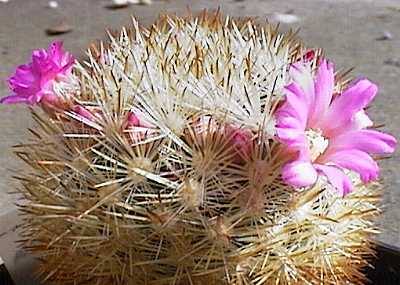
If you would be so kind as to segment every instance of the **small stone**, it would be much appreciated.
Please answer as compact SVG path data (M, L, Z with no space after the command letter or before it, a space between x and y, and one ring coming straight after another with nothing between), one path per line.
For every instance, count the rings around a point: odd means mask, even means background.
M379 37L375 39L377 40L392 40L393 38L392 34L388 31L383 31L383 34Z
M112 3L118 5L124 5L129 3L129 1L127 0L112 0Z
M289 24L293 24L300 21L300 19L297 15L293 14L279 13L274 13L272 17L275 21L282 23Z
M58 2L56 1L49 1L48 3L48 7L54 9L58 8Z
M284 12L284 14L292 14L290 15L294 14L295 10L292 8L289 9Z
M120 9L128 7L131 4L130 1L126 0L112 0L112 3L106 6L106 8L115 10L116 9Z
M140 0L140 4L145 5L151 5L152 4L152 0Z
M395 59L391 58L386 60L385 59L384 64L385 64L393 66L398 67L400 68L400 59Z
M46 29L46 34L50 36L57 35L59 35L71 32L72 30L72 26L66 23L61 23L56 25L55 25Z
M400 7L396 7L392 6L391 7L387 7L388 10L390 10L394 12L400 12Z

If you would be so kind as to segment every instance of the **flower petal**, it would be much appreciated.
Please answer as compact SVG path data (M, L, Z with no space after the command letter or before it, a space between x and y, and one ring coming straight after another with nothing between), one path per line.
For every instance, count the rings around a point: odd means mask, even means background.
M310 127L312 127L326 112L331 102L332 98L333 91L334 85L334 70L333 65L325 60L323 60L319 66L317 72L315 83L314 82L315 88L315 97L314 106L312 111L310 115Z
M285 113L294 117L300 122L302 128L305 129L308 117L309 110L309 106L307 103L307 97L299 85L295 83L292 83L285 87L285 101L284 105L280 108L280 112Z
M311 71L311 64L298 62L299 63L296 63L292 64L289 70L289 75L293 80L302 90L304 94L304 98L307 105L311 106L314 101L314 83Z
M298 140L299 136L303 135L304 133L304 129L301 125L301 123L297 119L290 116L284 115L282 114L277 116L276 134L282 142L289 143Z
M74 112L80 116L89 120L93 120L94 117L92 113L84 107L79 105L74 105L72 109Z
M382 153L390 153L394 152L396 144L396 140L393 136L374 130L360 130L356 131L346 132L339 136L335 137L330 140L330 145L328 151L334 151L350 149L357 149L369 153L381 154Z
M49 56L59 70L60 73L64 73L69 71L74 63L75 60L73 56L69 53L64 51L63 46L63 42L61 41L57 41L50 44L50 45L48 49L49 51Z
M335 130L331 131L330 132L330 137L336 137L341 135L350 131L356 131L371 127L373 126L373 122L372 121L364 110L360 110L352 117L348 123L340 128L336 128Z
M60 63L60 66L63 58L63 42L61 41L56 41L52 43L51 43L48 48L48 52L50 56L55 63Z
M129 127L133 127L140 126L140 121L138 117L138 116L135 115L135 113L131 112L128 113L127 122Z
M364 110L360 110L362 111L357 112L352 119L352 121L350 125L350 129L348 130L359 130L373 126L373 122L372 121L369 117Z
M313 166L310 162L297 160L287 164L283 167L282 172L282 177L285 182L290 185L296 187L304 187L312 185L316 182L317 177L317 173Z
M349 177L341 170L338 168L334 166L330 166L317 164L314 164L314 167L325 176L326 176L330 184L334 187L335 187L339 195L344 196L352 191L353 186L351 181Z
M26 64L18 66L13 76L9 77L8 82L9 87L12 92L20 97L28 97L32 94L34 94L40 91L40 75L36 74L32 69L31 64ZM16 101L15 103L27 102L25 101Z
M327 113L318 124L319 128L324 130L324 134L330 137L335 131L337 132L351 124L351 121L355 114L367 106L370 101L374 98L377 92L377 86L365 78L357 82L352 86L343 92L341 95L334 99Z
M29 100L26 97L22 96L15 95L11 95L9 96L8 96L0 98L0 103L3 104L10 104L21 103L25 103L30 104Z
M379 172L379 168L376 162L372 159L370 155L363 151L355 149L348 150L343 150L334 152L324 155L318 159L318 163L326 164L331 163L346 169L352 170L360 174L360 177L363 182L368 182L377 179Z
M308 108L305 97L304 93L301 89L296 83L292 83L285 88L286 95L284 104L278 109L275 115L276 119L276 129L277 135L282 141L286 142L290 142L296 140L299 135L303 134L306 127L307 120L308 116Z

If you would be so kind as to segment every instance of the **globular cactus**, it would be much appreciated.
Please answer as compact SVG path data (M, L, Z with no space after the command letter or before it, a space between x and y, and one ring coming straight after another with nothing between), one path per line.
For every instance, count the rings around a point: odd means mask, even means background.
M22 245L40 258L43 280L53 284L231 284L362 284L365 280L362 270L373 253L373 236L377 231L373 221L379 213L380 184L375 181L378 169L370 155L392 152L396 141L392 137L371 129L370 121L363 110L376 93L376 86L364 79L351 86L345 72L333 74L333 66L323 58L320 50L306 50L293 33L280 34L270 25L257 25L250 20L236 21L207 13L198 17L163 17L149 29L140 28L134 19L132 29L123 29L119 36L111 35L108 45L101 44L89 50L87 62L77 63L56 42L49 50L34 52L33 62L9 80L15 95L3 98L3 103L25 102L42 106L31 110L36 124L27 143L16 146L15 153L30 166L30 170L19 173L21 200L20 210L24 216ZM363 161L355 166L338 158L342 150ZM332 121L333 109L350 105L345 114ZM351 136L364 135L354 146L345 135L352 130ZM19 84L18 79L31 69L33 75ZM36 79L41 82L30 89L25 87ZM38 76L40 61L45 67ZM343 105L343 98L350 98L347 105Z

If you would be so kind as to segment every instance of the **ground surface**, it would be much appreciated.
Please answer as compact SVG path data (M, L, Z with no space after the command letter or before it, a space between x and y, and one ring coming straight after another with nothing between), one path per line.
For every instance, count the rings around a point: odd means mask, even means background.
M298 16L298 21L290 25L295 28L301 27L300 35L310 47L323 47L330 58L340 67L357 67L353 75L363 75L378 83L380 87L380 93L369 112L375 121L387 124L385 129L398 137L400 130L400 2L395 0L364 1L318 0L228 0L224 1L154 0L152 6L135 5L119 10L108 10L103 7L110 2L106 0L61 0L57 9L47 8L47 0L9 0L8 4L0 2L0 97L8 93L5 80L18 64L26 62L32 49L46 47L50 41L63 38L67 49L78 57L83 57L83 51L92 41L104 38L106 28L117 29L124 25L129 25L131 15L137 17L143 25L148 25L161 13L175 13L182 15L189 6L193 12L205 8L214 9L220 7L223 13L233 16L255 16L262 20L266 18L277 19L277 13L292 14ZM22 268L31 268L31 260L21 251L16 251L14 242L16 238L15 227L19 219L16 214L14 205L15 197L6 193L15 186L10 177L9 169L17 168L20 164L11 153L10 146L24 140L27 127L32 124L25 106L0 106L0 236L0 253L19 284L30 284L30 273L24 274ZM384 200L386 209L381 221L382 233L378 239L400 247L400 177L397 173L400 161L399 152L396 152L391 160L382 161L382 175L386 185ZM43 30L63 21L73 26L73 32L61 36L48 37ZM288 24L283 24L282 29L288 29ZM379 40L386 35L389 40Z

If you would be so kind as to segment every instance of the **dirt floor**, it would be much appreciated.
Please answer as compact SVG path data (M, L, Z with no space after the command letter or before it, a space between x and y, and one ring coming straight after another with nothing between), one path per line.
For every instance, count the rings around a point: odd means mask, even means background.
M282 30L301 27L300 35L310 47L322 47L339 68L356 67L353 74L365 76L379 84L380 92L369 112L375 121L386 124L385 130L397 136L400 132L400 2L396 0L301 0L216 0L212 1L194 0L153 0L151 5L132 5L126 8L114 10L104 8L111 0L59 0L57 9L49 8L48 0L1 0L0 5L0 96L6 96L8 91L5 80L9 74L13 72L16 66L28 60L31 50L46 47L50 41L57 39L64 40L66 48L79 58L83 58L85 48L93 41L105 38L106 29L117 29L130 24L130 16L134 16L144 25L150 25L161 13L176 13L183 16L188 7L195 12L204 8L211 9L220 8L224 14L239 17L247 16L256 17L261 21L267 18L273 22L282 21ZM14 205L15 197L6 193L15 187L9 170L22 166L11 153L10 146L23 141L27 133L27 129L32 123L29 117L28 109L24 106L0 106L0 153L0 254L12 272L18 284L34 284L31 275L32 260L24 252L16 250L15 241L17 237L15 227L19 219L16 214ZM382 233L378 238L387 243L400 246L400 177L397 173L400 159L398 150L391 159L382 161L382 176L386 186L384 197L385 212L380 220ZM68 24L73 28L70 33L51 37L45 34L45 30L60 24Z

